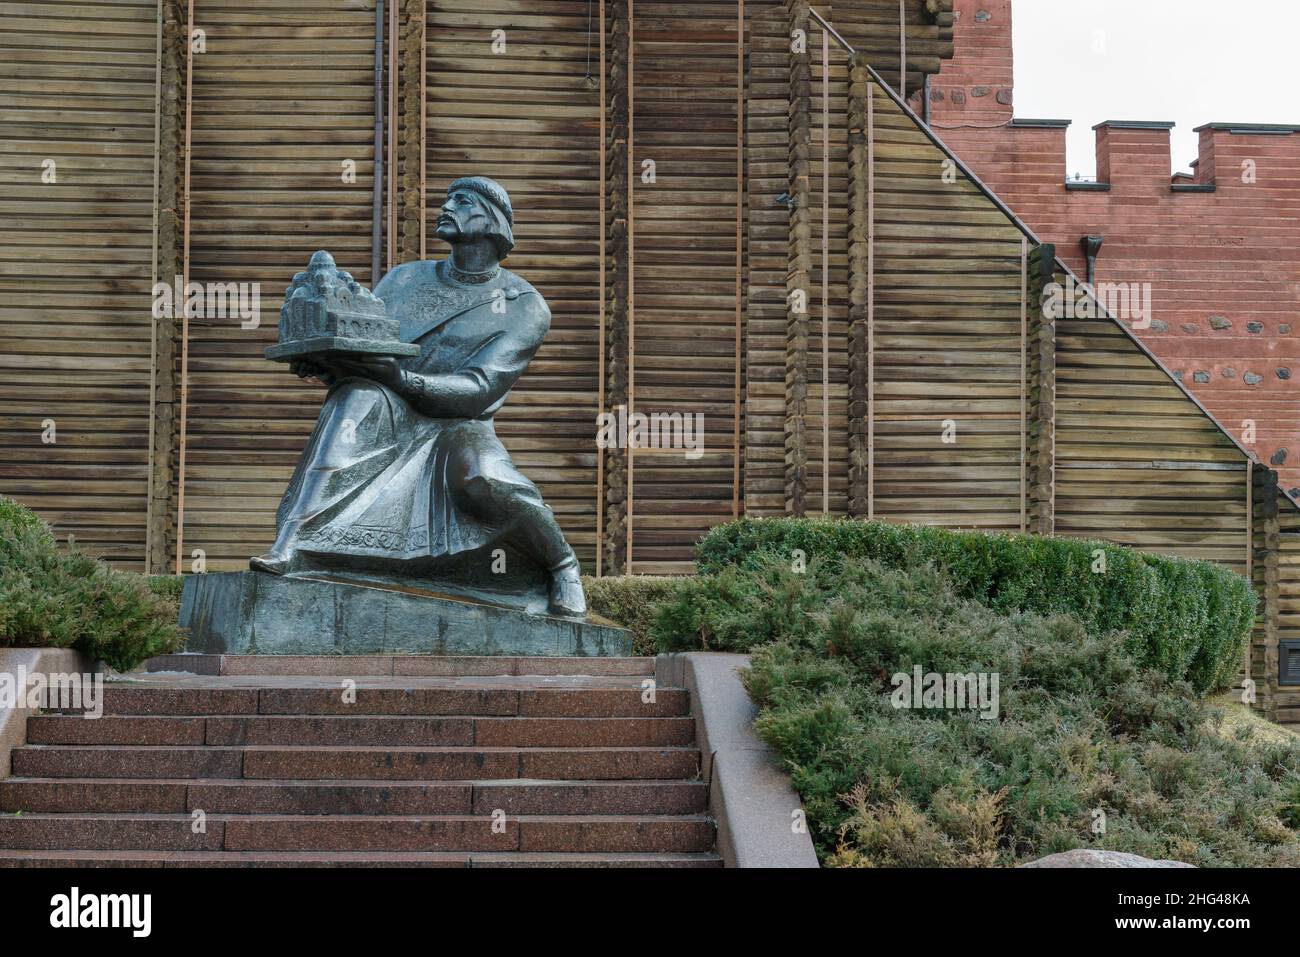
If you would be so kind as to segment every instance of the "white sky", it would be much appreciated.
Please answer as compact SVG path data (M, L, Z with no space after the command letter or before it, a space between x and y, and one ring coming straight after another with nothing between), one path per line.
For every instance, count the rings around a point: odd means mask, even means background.
M1069 119L1067 174L1095 175L1095 124L1105 120L1172 121L1172 169L1185 171L1197 154L1195 127L1210 122L1300 124L1300 76L1295 45L1300 37L1300 0L1013 0L1016 117Z

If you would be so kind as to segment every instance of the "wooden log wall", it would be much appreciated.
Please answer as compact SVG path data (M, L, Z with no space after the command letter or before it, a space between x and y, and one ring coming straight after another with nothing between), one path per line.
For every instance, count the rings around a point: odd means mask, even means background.
M71 534L88 551L138 571L145 566L150 433L151 308L158 42L160 7L154 0L123 0L105 5L0 2L0 220L5 224L0 236L0 494L15 497L42 513L62 539Z
M637 0L629 5L633 12L633 210L634 301L630 329L632 403L637 413L703 416L703 455L688 459L681 448L632 451L631 570L649 574L684 573L692 568L695 542L709 527L732 516L736 477L733 427L739 398L735 381L737 157L737 87L744 82L737 68L737 6L735 0Z
M780 198L789 196L789 108L790 60L789 11L779 2L760 3L752 0L747 4L749 35L748 88L746 126L747 208L747 254L744 422L745 470L744 511L756 516L786 513L785 433L786 423L786 340L788 323L789 207Z
M953 0L906 0L901 4L896 0L839 0L833 6L833 15L829 17L837 31L878 70L884 80L896 89L900 76L900 58L905 56L907 81L906 92L909 97L922 86L925 76L939 72L941 60L953 56ZM905 51L900 39L900 5L903 19L902 29L906 36ZM828 14L821 4L813 4L824 15Z
M595 568L597 477L596 421L599 371L600 43L598 3L579 0L477 0L472 4L446 0L427 0L426 230L428 258L443 258L447 247L434 237L434 226L447 184L460 175L488 175L509 189L514 207L516 248L505 265L539 287L554 315L548 338L496 420L498 433L522 471L536 482L587 570Z
M316 249L326 248L360 283L371 285L375 7L372 0L342 7L328 0L269 0L253 5L233 0L195 0L195 28L204 31L206 50L193 56L189 279L199 283L260 283L261 299L256 328L238 316L196 316L189 320L187 403L180 553L186 571L199 548L209 570L242 568L273 541L277 505L318 412L324 391L263 358L263 348L275 342L283 289Z
M873 488L875 515L888 520L1016 532L1021 529L1022 271L1022 234L941 151L876 81L869 84L874 113L874 356L875 404Z
M822 34L816 24L808 31L808 194L806 214L780 200L791 195L791 6L776 0L751 0L746 7L750 34L746 142L747 188L745 455L745 508L748 515L781 514L789 511L789 491L802 487L806 511L842 515L850 512L850 444L844 438L850 428L849 215L846 200L849 188L848 56L833 41L830 45L830 150L829 311L821 302L822 187ZM892 54L896 77L899 47L898 0L839 0L811 5L845 37L888 60ZM951 3L909 3L905 7L909 72L919 84L920 71L951 47ZM811 258L801 268L810 270L806 358L801 364L789 361L787 342L790 315L787 294L794 274L789 244L793 235L807 244ZM822 321L829 312L829 449L823 448ZM805 406L790 406L786 393L806 390ZM792 223L807 220L804 233L792 231ZM802 428L803 442L790 438L792 430ZM796 475L805 476L805 487L787 480ZM829 471L828 496L823 495L823 475Z
M1156 360L1115 320L1105 317L1056 319L1055 534L1100 538L1153 551L1215 561L1245 574L1249 542L1247 456Z

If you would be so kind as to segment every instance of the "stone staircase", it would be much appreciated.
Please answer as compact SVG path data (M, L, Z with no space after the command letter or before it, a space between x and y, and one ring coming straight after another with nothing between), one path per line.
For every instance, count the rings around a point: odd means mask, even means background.
M390 659L362 678L327 674L348 659L242 659L221 665L222 675L155 673L106 683L102 718L52 712L28 717L26 745L13 750L11 776L0 781L0 866L720 866L687 691L680 688L644 688L654 672L653 659ZM459 669L493 673L400 675L402 668L456 670L448 661L470 662ZM249 674L290 669L308 674Z

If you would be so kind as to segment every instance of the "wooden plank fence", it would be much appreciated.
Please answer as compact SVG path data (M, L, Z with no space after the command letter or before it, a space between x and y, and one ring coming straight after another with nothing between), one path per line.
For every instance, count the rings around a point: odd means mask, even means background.
M162 7L153 0L126 0L108 5L0 3L0 364L0 491L39 509L63 539L71 535L85 548L128 567L144 568L148 543L147 503L150 475L150 386L154 324L151 315L153 221L156 209L155 138L161 112L157 65Z

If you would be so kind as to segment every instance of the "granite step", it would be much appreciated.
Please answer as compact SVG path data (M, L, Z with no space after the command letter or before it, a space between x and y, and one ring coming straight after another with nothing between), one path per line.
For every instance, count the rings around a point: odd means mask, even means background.
M201 717L108 715L91 721L77 715L51 714L28 718L27 739L30 744L63 745L199 746L266 745L520 746L644 746L689 744L694 738L694 722L690 717L557 718L358 715L279 715L269 716L215 715Z
M159 780L75 778L11 778L0 782L0 813L180 813L198 810L221 814L336 814L379 815L408 814L551 814L575 815L632 814L701 814L707 811L707 786L699 780L627 781L539 781L525 780L428 782L424 781L182 780Z
M0 814L0 846L10 850L123 850L254 851L516 851L539 853L707 852L714 847L714 823L704 815L511 816L507 815L205 815L201 820L190 814Z
M18 777L91 778L223 778L320 780L445 780L521 778L548 779L676 779L694 777L699 771L699 751L693 747L600 747L590 748L504 747L206 746L197 747L28 745L11 752L12 773Z
M11 774L17 777L91 778L237 778L242 776L243 750L236 748L145 746L69 746L27 745L11 752Z
M319 715L586 717L677 717L689 714L688 692L679 688L641 688L637 678L624 678L625 685L573 684L580 679L568 676L562 685L539 687L532 678L512 680L504 675L495 679L422 679L439 684L413 684L420 679L403 679L400 685L391 684L398 679L302 679L277 687L204 686L198 682L232 681L219 678L190 678L191 685L163 686L139 682L105 684L102 703L104 715L201 717L205 716L243 716L260 714ZM616 678L595 678L591 682L612 682Z
M399 655L329 656L288 655L231 655L192 653L179 653L150 658L143 667L150 672L177 672L201 675L270 676L523 676L581 675L590 676L654 676L656 659L649 657L556 657Z
M68 712L28 715L25 743L11 752L11 777L0 781L0 867L36 866L250 867L254 866L595 867L720 866L688 692L655 686L651 659L601 659L583 670L563 659L501 659L487 666L466 661L348 660L249 661L217 656L212 674L140 673L105 683L100 717Z
M722 861L715 852L588 853L466 852L353 852L86 850L0 850L0 868L67 868L250 867L442 867L611 868L722 867Z

